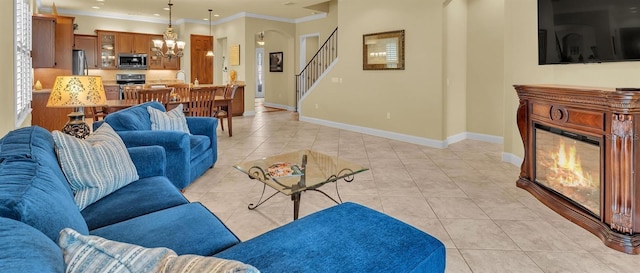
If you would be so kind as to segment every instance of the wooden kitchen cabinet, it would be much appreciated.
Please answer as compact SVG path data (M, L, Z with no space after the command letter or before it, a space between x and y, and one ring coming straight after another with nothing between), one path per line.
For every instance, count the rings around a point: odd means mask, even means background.
M48 68L71 69L72 65L71 55L74 41L73 32L73 25L74 17L58 16L50 15L36 14L32 16L32 54L33 68Z
M150 42L149 35L145 34L131 33L118 33L117 39L118 47L118 53L127 53L146 54L150 54L149 48L150 50Z
M51 107L47 108L46 105L51 92L50 88L41 90L34 90L32 94L32 117L31 124L40 126L50 131L57 130L61 130L69 120L67 115L71 113L72 108L55 108Z
M56 18L51 16L33 15L32 18L32 64L34 68L44 68L48 67L50 68L55 66L55 36Z
M98 36L94 35L80 35L78 34L74 36L74 48L77 49L84 50L87 61L88 68L95 69L99 68L98 64Z
M239 85L234 96L234 98L232 102L232 111L233 116L242 116L244 112L244 89L245 85Z
M102 69L117 69L116 54L116 37L117 33L108 31L96 30L97 35L98 39L98 45L100 53L98 57L99 67Z
M74 39L73 29L74 17L61 16L57 15L56 18L55 61L55 68L60 69L65 69L72 70L72 51L73 47Z
M108 100L116 100L121 99L120 97L119 86L117 85L104 85L104 88L107 101Z

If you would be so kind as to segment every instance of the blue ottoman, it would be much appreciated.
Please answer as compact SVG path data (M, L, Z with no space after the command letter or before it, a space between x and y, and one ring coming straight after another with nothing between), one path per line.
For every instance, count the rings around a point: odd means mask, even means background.
M445 272L445 247L439 240L413 227L384 214L354 203L344 203L310 215L237 245L214 255L217 257L238 260L252 265L264 273L273 272L305 272Z

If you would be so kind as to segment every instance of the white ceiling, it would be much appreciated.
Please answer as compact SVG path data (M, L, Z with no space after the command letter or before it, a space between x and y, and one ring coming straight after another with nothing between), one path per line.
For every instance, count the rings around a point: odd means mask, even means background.
M223 20L228 17L244 13L291 22L325 12L328 7L328 0L193 0L170 0L173 5L171 18L173 23L178 23L179 20L191 22L201 22L209 17L208 9L213 9L212 23ZM36 4L42 13L49 13L54 2L59 15L84 15L119 18L126 18L134 20L157 22L169 22L169 11L162 9L168 7L169 0L36 0Z

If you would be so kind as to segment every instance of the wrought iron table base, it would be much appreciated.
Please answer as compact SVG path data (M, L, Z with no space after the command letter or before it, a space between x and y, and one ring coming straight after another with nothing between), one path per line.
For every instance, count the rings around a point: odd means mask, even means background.
M248 206L248 210L253 210L257 208L264 203L279 193L281 192L277 191L262 201L264 194L266 190L267 184L264 184L262 193L259 200L258 200L257 204L250 203ZM294 220L298 220L299 212L300 205L301 195L303 191L300 192L296 192L291 195L291 199L294 203ZM331 200L337 204L341 204L342 200L340 196L337 184L336 180L336 192L338 196L338 201L323 191L315 188L311 188L304 191L310 190L322 193L324 195ZM348 182L350 182L354 179L344 179Z

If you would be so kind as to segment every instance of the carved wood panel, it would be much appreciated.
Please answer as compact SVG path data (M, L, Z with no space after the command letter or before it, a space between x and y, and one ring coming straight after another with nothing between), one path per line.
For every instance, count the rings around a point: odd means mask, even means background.
M633 143L634 139L633 124L633 116L624 114L612 114L612 132L611 139L612 147L611 189L612 205L611 203L612 217L611 228L621 232L632 234L633 230L632 222L633 220L632 206L634 197L632 189L633 181Z

